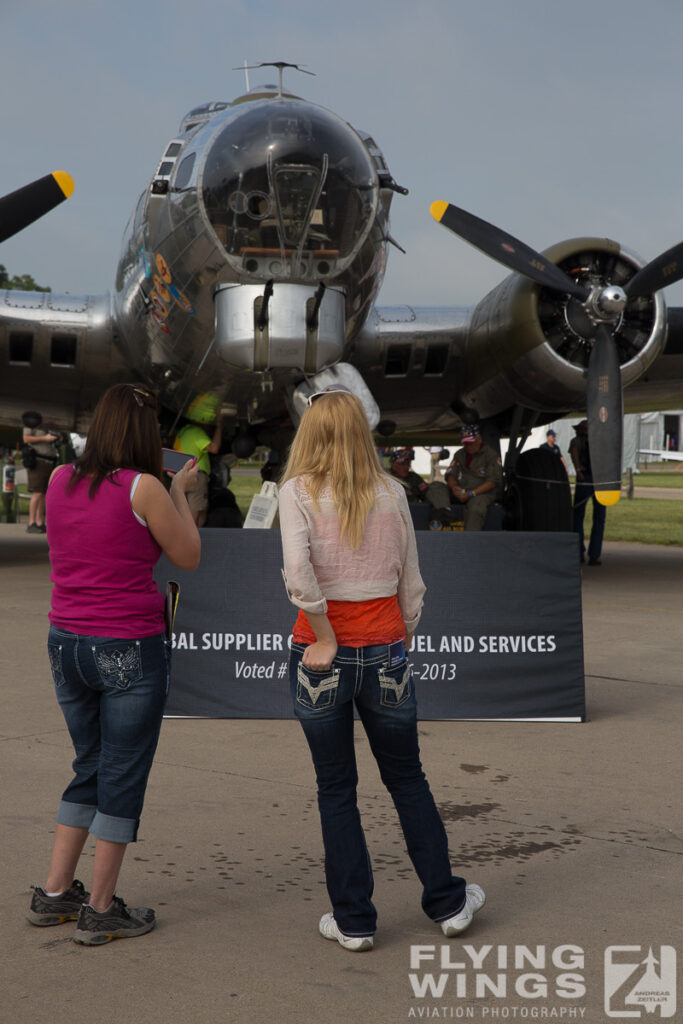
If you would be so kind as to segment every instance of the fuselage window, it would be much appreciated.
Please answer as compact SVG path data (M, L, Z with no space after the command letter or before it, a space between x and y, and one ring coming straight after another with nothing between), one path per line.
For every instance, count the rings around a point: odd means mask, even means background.
M50 361L52 366L75 366L76 362L77 337L68 335L53 335L51 340Z
M30 365L33 353L33 335L25 332L11 332L9 338L9 363Z
M449 348L447 344L435 344L428 346L425 360L424 371L424 375L440 375L444 373L448 357Z
M411 346L406 344L399 344L395 345L389 345L387 349L385 369L386 376L404 376L408 373L411 351Z

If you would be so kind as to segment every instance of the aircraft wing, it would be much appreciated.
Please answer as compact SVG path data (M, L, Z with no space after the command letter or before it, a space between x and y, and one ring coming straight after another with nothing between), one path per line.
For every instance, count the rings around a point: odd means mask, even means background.
M0 398L0 421L19 427L22 413L29 409L38 409L46 421L65 430L82 431L98 399L109 384L130 378L131 374L114 343L114 326L109 295L96 296L60 295L46 292L0 291L0 377L3 383Z

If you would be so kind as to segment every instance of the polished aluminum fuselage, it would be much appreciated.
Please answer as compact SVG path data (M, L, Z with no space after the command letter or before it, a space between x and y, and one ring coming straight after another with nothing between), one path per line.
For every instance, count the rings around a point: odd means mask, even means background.
M303 376L345 357L371 309L385 269L390 191L380 186L375 159L361 136L334 115L296 98L268 95L245 99L198 117L168 145L174 156L164 160L150 186L140 198L125 234L114 294L114 307L124 359L160 390L164 404L181 412L196 394L212 393L241 420L262 421L284 413L283 392ZM322 241L332 164L324 147L332 131L340 133L342 143L354 145L367 160L362 185L365 217L347 253L338 238ZM280 131L280 145L289 144L283 160L289 191L285 198L294 202L317 174L322 194L313 197L308 236L300 221L286 220L277 164L261 176L261 189L236 186L221 196L221 182L248 177L232 155L246 150L244 122L257 120ZM321 284L325 285L315 331L306 327L306 313ZM269 285L272 289L262 332L255 325L255 312ZM321 147L308 126L322 121L329 133ZM254 195L266 210L248 218ZM292 199L297 176L306 180ZM343 180L334 193L336 203L345 184ZM232 229L240 214L247 223Z
M259 442L271 446L274 433L292 431L298 391L341 362L367 384L386 428L419 439L454 431L465 414L490 419L504 434L519 406L546 420L585 407L585 360L571 307L525 278L513 273L472 308L376 307L375 300L386 268L390 204L397 187L374 140L325 109L267 86L233 102L208 104L189 112L166 148L128 223L111 297L0 292L0 415L16 425L27 408L40 408L46 420L65 428L85 430L98 396L113 381L141 379L157 389L163 404L178 418L202 399L222 409L236 430L254 427ZM673 407L683 401L683 315L667 313L660 293L631 302L623 314L621 371L627 410ZM643 264L607 238L582 238L562 242L545 252L552 261L582 266L591 285L618 285Z

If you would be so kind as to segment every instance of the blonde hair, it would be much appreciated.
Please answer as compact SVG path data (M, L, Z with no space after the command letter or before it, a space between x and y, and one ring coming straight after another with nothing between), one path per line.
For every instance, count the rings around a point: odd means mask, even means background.
M362 403L355 395L344 392L330 392L319 397L304 413L291 447L282 482L299 477L316 505L324 487L329 484L340 521L340 537L346 536L352 548L357 549L361 543L368 515L376 499L377 486L385 477Z

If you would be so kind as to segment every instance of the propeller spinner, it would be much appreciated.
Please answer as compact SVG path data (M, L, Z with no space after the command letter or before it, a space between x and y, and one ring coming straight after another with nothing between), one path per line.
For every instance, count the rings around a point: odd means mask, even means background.
M623 402L619 356L615 333L628 301L658 290L683 278L683 242L666 251L637 272L623 287L610 284L591 288L574 280L560 268L522 242L493 225L451 204L439 201L431 203L430 212L435 219L468 242L505 266L552 290L570 295L575 312L575 321L581 325L581 334L592 343L587 372L586 394L589 442L595 494L598 501L607 506L615 504L620 497L623 435Z

